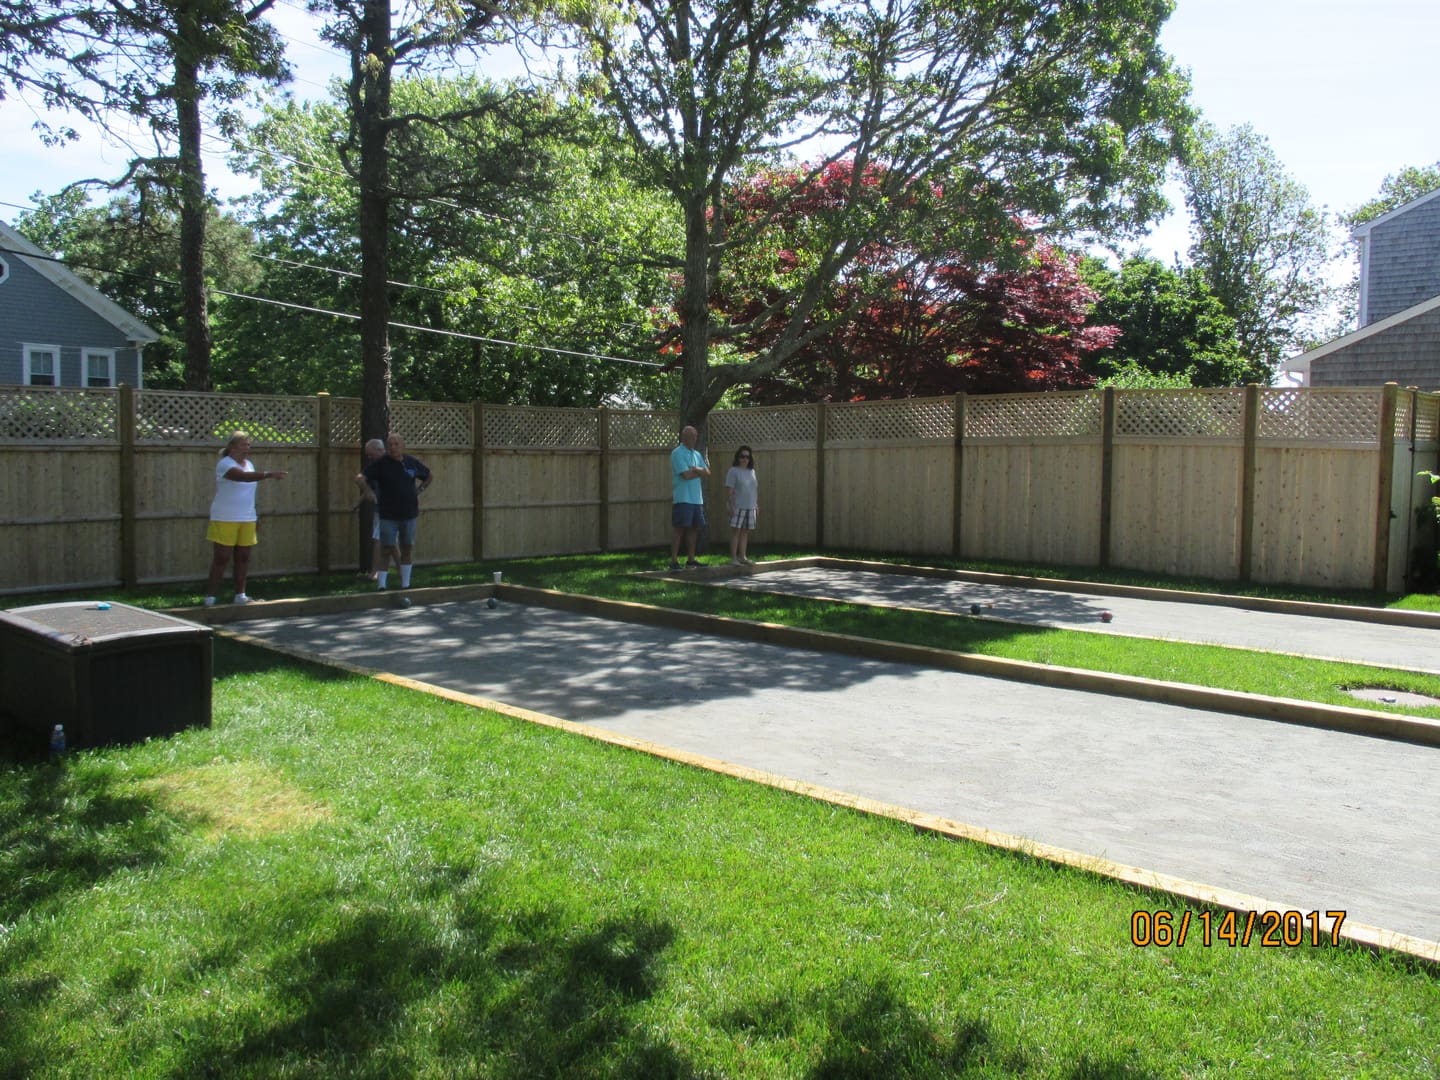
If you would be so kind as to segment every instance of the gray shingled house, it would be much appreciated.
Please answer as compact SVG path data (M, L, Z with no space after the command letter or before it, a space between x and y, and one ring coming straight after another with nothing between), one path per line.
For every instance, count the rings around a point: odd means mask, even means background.
M160 335L4 223L0 221L0 384L78 387L112 387L124 383L137 388L143 385L143 348Z
M1361 266L1358 330L1282 363L1281 370L1300 374L1306 386L1377 386L1391 381L1426 390L1440 390L1440 192L1439 188L1358 227L1351 235L1360 244Z

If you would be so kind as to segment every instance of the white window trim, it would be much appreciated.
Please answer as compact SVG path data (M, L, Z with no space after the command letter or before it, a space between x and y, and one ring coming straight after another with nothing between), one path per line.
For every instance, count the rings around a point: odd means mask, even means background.
M55 357L54 386L62 385L61 373L62 363L62 354L60 345L32 343L22 343L22 385L32 385L32 377L31 366L32 354L40 352L53 352Z
M9 266L3 256L0 256L0 284L2 284L8 279L9 273Z
M84 348L81 352L81 382L83 387L90 388L90 359L96 357L103 357L107 363L107 388L113 388L117 385L116 380L116 350L112 348Z

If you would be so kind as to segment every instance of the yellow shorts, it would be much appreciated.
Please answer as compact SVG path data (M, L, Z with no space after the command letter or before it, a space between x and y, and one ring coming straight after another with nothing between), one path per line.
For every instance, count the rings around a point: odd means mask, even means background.
M226 522L210 521L207 530L207 539L216 544L227 547L248 547L257 544L256 522Z

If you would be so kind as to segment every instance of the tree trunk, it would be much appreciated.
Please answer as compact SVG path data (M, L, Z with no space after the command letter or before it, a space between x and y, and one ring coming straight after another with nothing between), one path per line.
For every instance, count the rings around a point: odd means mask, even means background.
M359 210L358 233L361 251L360 312L362 367L361 439L386 438L390 432L391 357L388 336L390 301L388 289L388 255L390 194L388 151L393 45L391 39L391 14L388 0L366 0L362 27L367 57L377 61L364 71L359 89L358 130L359 152ZM368 567L371 543L370 532L363 529L359 538L360 568Z
M179 41L176 50L175 74L179 153L180 235L180 265L185 353L184 384L187 390L208 391L213 390L211 374L211 336L208 318L208 301L205 277L205 243L208 212L201 149L200 89L194 51L185 43L199 37L194 15L181 15Z
M696 427L700 435L697 445L703 450L707 444L706 432L709 407L705 401L708 384L708 359L710 322L709 301L710 224L707 219L705 199L702 195L689 197L685 207L686 242L684 281L681 306L682 381L680 403L680 424Z

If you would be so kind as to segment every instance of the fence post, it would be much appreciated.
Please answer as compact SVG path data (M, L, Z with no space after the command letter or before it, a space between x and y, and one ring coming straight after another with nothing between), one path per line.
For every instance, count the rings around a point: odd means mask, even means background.
M1101 390L1102 418L1102 448L1098 566L1104 568L1110 566L1111 558L1113 502L1113 467L1116 403L1116 392L1114 387L1106 387Z
M1375 518L1375 529L1372 586L1377 591L1385 591L1388 587L1389 554L1391 522L1391 506L1394 477L1394 432L1399 384L1391 381L1382 386L1379 422L1379 453Z
M136 394L132 387L121 383L116 404L120 459L118 464L120 516L119 543L121 585L126 588L133 588L138 584L135 481Z
M966 392L958 392L954 398L953 429L953 482L952 505L952 557L959 558L963 553L962 524L963 502L963 445L966 423L967 397Z
M825 499L826 477L826 455L825 451L827 410L825 401L821 401L816 404L817 414L816 456L815 541L816 547L823 547L825 542Z
M1240 526L1238 579L1242 582L1249 582L1252 576L1253 562L1253 547L1256 501L1256 477L1258 465L1258 434L1261 400L1261 386L1257 383L1249 383L1245 388L1242 419L1243 431L1242 466L1240 498Z
M478 400L472 403L473 417L472 498L472 559L477 562L484 558L484 480L485 451L484 436L484 403Z
M1407 421L1403 437L1409 442L1408 464L1402 477L1405 511L1401 521L1403 540L1400 546L1404 560L1402 579L1404 591L1413 591L1419 586L1414 573L1420 566L1415 558L1415 546L1420 538L1416 535L1418 520L1413 493L1417 474L1419 470L1417 438L1418 428L1419 391L1417 386L1408 386L1403 389L1407 400Z
M599 499L598 542L599 550L603 553L610 551L609 536L609 478L610 464L609 441L609 426L610 414L608 408L602 405L599 409L599 461L598 494Z
M329 574L331 569L329 555L331 535L331 518L329 505L331 454L331 399L328 392L317 393L316 468L316 495L317 517L315 536L317 573L324 575Z

